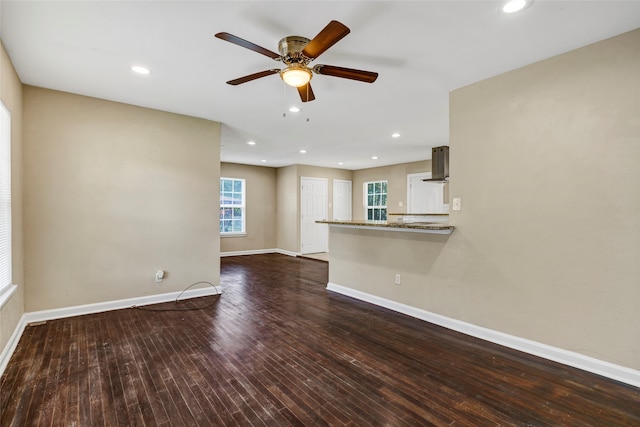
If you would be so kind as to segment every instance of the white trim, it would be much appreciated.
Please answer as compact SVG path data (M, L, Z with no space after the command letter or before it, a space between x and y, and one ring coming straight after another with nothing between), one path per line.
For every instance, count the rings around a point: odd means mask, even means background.
M278 248L275 252L280 254L289 256L296 257L301 255L303 254L295 252L279 249Z
M329 195L328 178L320 178L300 176L299 217L299 236L300 254L326 252L328 248L329 235L329 231L327 226L323 224L319 224L317 220L325 221L329 216ZM304 216L308 214L305 210L305 196L307 193L305 190L305 183L318 182L322 183L324 187L323 207L324 214L322 220L316 216L316 221L313 221L313 214L310 215L312 221L311 226L316 230L323 230L323 239L322 246L318 249L305 249L305 243L309 243L309 233L305 231L305 221L309 220ZM316 241L310 243L320 246Z
M3 288L0 292L0 309L10 300L12 295L16 291L18 286L14 284L12 285L7 286L9 287Z
M4 217L0 231L0 294L10 291L13 284L12 270L13 266L12 263L14 247L12 241L12 147L13 140L12 129L12 115L10 110L6 106L2 100L0 100L0 190L2 202L0 208Z
M328 290L389 309L404 314L462 333L507 347L550 360L610 378L640 388L640 371L611 363L566 350L523 338L507 334L440 315L401 303L390 300L330 282L326 285Z
M175 292L118 300L54 309L25 313L23 317L26 318L27 323L43 321L96 313L126 308L174 301L179 295L181 300L186 299L204 296L221 294L222 290L220 286L211 287L210 285L205 288L193 289L183 292Z
M243 237L247 235L246 228L246 217L247 213L246 204L246 179L244 178L220 177L220 183L222 180L233 181L242 181L242 201L241 205L227 204L223 205L221 201L220 208L242 208L242 230L234 232L220 232L220 237ZM222 196L223 191L220 191L220 199Z
M27 325L31 323L96 313L125 308L175 301L179 295L181 300L204 296L221 294L222 290L220 286L213 287L209 286L205 288L192 289L182 292L174 292L119 300L54 309L24 313L9 340L0 354L0 377L3 373L18 344L19 340Z
M23 315L17 325L1 353L0 354L0 376L2 376L10 359L14 352L17 347L19 341L25 328L27 323L24 319L24 315Z
M374 180L363 182L363 200L364 216L364 220L368 220L368 209L370 208L368 204L368 184L372 183L374 184L378 182L382 183L383 182L387 184L387 190L385 193L387 196L387 202L384 207L387 213L387 217L388 219L389 208L388 204L389 200L388 197L389 185L387 179L377 179L379 180ZM372 205L371 208L373 209L378 208L382 209L383 206L376 206Z
M270 249L261 249L251 250L235 251L221 252L219 257L235 256L252 255L261 254L278 253L284 255L296 257L302 254L294 252L276 248L272 248Z
M349 190L349 203L347 203L348 211L349 213L348 218L339 218L336 220L352 220L353 190L353 184L351 180L333 179L332 184L332 206L330 207L332 215L331 216L334 221L337 219L335 214L336 210L336 206L339 205L339 201L336 198L338 191L336 191L337 184L348 184Z

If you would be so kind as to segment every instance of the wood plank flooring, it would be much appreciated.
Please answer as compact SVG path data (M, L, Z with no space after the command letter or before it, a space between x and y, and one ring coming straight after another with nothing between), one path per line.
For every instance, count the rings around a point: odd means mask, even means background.
M328 263L274 254L221 258L222 295L164 304L57 320L27 328L0 382L0 426L404 426L508 426L640 426L640 389L456 333L412 318L326 291Z

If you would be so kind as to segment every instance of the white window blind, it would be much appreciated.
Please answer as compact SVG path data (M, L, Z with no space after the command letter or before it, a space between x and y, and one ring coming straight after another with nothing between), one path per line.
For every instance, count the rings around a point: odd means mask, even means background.
M0 211L0 296L11 287L12 281L12 252L11 229L11 121L10 112L2 102L0 102Z

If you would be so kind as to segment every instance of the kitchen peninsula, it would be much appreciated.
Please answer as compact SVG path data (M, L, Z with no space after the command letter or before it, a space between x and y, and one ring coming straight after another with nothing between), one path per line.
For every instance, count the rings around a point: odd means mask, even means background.
M390 221L352 220L346 221L317 221L329 225L329 278L327 289L388 307L392 305L411 305L415 296L424 285L424 279L443 251L454 229L448 222L448 214L389 214Z
M452 234L454 227L448 225L448 213L389 213L388 216L394 219L387 221L365 220L348 220L326 221L315 221L318 223L327 224L331 227L336 227L355 228L384 231L396 231L441 234Z
M318 223L327 224L331 227L356 228L369 230L411 232L418 233L447 234L451 234L454 228L443 222L400 222L402 221L395 222L364 220L340 220L338 221L315 221Z
M389 215L390 221L353 220L349 221L317 221L329 225L329 273L327 289L336 292L409 314L414 311L416 295L423 294L426 285L425 279L433 267L438 263L443 252L447 250L447 244L455 227L448 224L447 214L441 214L437 217L411 214Z

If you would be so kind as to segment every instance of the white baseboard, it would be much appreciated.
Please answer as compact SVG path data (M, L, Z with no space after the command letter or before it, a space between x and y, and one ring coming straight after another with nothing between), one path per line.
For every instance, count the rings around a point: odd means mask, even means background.
M220 257L236 256L251 255L261 254L276 253L278 249L258 249L256 250L252 250L234 251L222 252L220 253Z
M96 313L132 307L175 301L178 296L182 300L198 297L221 294L223 289L219 286L209 286L205 288L192 289L182 292L175 292L97 303L24 313L5 347L0 355L0 376L2 375L18 344L19 340L27 325L31 323Z
M24 315L23 315L1 353L0 354L0 377L2 376L10 359L14 352L23 333L27 323L24 320Z
M296 257L301 255L301 253L294 252L280 249L277 249L276 252L280 254L289 256Z
M407 305L373 295L330 282L326 285L328 290L392 310L401 313L462 333L507 347L540 357L610 378L640 388L640 371L618 365L552 346L489 329L440 315Z
M235 256L250 255L261 254L278 253L284 255L295 257L301 255L298 253L289 251L281 249L275 248L269 249L261 249L253 250L235 251L221 252L219 257Z

